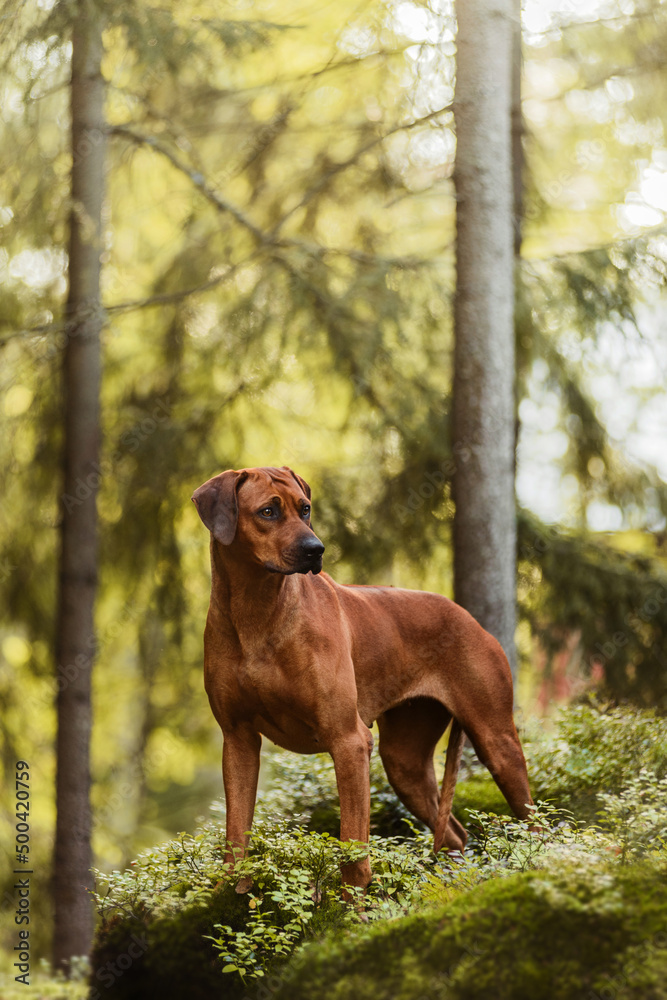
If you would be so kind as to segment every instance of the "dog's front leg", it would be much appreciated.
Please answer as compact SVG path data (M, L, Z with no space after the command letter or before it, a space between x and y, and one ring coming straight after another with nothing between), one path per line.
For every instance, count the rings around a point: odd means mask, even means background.
M370 789L369 762L373 743L372 736L361 720L358 720L357 730L337 738L330 751L333 758L339 794L341 822L340 839L368 842L370 830ZM342 882L350 886L366 888L371 879L370 861L367 857L361 860L341 865Z
M260 758L261 736L251 729L240 726L223 734L223 779L226 803L226 835L227 847L224 861L232 864L243 857L246 849L253 818L256 797Z

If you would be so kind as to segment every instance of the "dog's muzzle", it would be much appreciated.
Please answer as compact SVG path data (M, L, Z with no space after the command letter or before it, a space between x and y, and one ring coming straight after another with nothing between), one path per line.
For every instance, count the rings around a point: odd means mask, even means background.
M325 550L325 545L315 536L304 539L299 546L299 564L297 572L318 574L322 568L322 556Z

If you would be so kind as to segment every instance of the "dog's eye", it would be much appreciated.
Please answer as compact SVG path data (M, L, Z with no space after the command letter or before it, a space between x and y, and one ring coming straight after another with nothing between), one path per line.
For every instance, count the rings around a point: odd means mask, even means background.
M307 505L302 508L302 516L305 518L309 516L310 516L311 511L311 507Z
M261 515L268 518L273 516L274 512L273 507L270 506L263 508L260 512Z

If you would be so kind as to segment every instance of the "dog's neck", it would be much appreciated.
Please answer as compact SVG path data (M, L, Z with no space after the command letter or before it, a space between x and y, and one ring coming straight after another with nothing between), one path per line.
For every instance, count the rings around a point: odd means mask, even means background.
M269 571L262 565L249 563L246 559L237 557L232 547L222 545L211 538L211 569L212 577L211 610L231 624L242 646L253 645L258 634L265 634L267 623L271 622L274 637L283 624L292 619L294 610L297 606L299 585L296 576Z

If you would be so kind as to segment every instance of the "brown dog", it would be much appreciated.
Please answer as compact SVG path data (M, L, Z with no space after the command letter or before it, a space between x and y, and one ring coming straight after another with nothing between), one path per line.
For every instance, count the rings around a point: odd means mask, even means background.
M525 819L531 799L524 758L512 717L513 698L510 668L500 645L465 610L441 595L386 587L340 586L321 570L324 546L311 528L310 487L287 467L224 472L200 486L192 497L202 521L211 533L212 590L205 632L205 685L214 714L223 731L223 776L227 807L228 862L244 853L253 818L262 734L280 746L299 753L329 752L333 758L340 799L341 840L368 841L370 816L369 757L373 742L369 727L378 720L380 755L393 788L410 811L434 832L434 848L462 849L468 835L450 812L465 732L517 816ZM442 789L438 792L433 763L434 748L451 722ZM342 876L348 885L366 886L371 876L368 859L345 866Z

